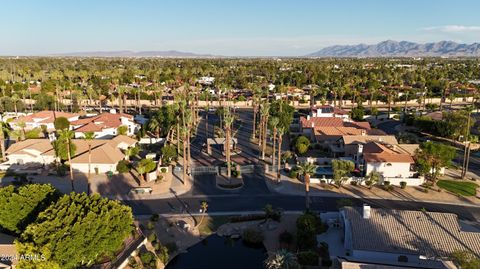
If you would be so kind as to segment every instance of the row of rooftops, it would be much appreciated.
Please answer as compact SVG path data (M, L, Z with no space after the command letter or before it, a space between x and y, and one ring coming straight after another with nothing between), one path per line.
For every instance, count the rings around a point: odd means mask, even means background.
M53 124L56 118L63 117L67 118L70 122L75 131L82 132L86 132L91 131L96 132L106 128L119 128L122 124L122 118L133 121L133 116L128 114L122 113L103 113L96 116L85 118L79 119L80 115L75 113L62 112L52 111L42 111L28 115L20 117L12 121L13 124L18 124L19 122L23 122L27 124L31 123L40 124Z
M121 160L125 157L120 149L130 147L136 144L136 140L124 135L119 135L111 139L96 139L87 141L82 139L73 139L72 141L76 147L75 154L72 158L71 163L88 163L88 153L89 145L91 145L91 163L110 164L114 164ZM34 157L32 150L40 155L51 156L56 156L51 141L48 139L26 139L28 140L21 141L11 145L6 151L6 155L17 154L22 154Z

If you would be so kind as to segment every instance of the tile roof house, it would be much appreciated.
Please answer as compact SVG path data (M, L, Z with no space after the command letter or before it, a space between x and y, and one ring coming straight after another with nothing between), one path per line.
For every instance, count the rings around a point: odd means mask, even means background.
M75 138L80 138L84 137L84 132L94 132L96 138L110 138L116 136L118 127L123 126L127 126L127 135L132 136L139 129L139 125L134 122L134 116L123 113L103 113L93 117L79 119L70 123L75 133Z
M446 213L371 208L367 204L362 207L345 207L340 211L344 232L344 247L349 254L349 259L360 261L386 263L395 265L412 266L416 268L442 268L442 261L449 260L451 253L458 251L468 251L480 259L480 229L460 223L456 214Z
M71 163L73 169L78 172L88 173L88 153L89 143L91 146L91 172L105 173L109 171L116 172L116 166L120 160L125 159L125 154L121 151L134 146L138 142L131 138L124 136L118 136L113 139L108 140L102 139L97 139L88 141L81 139L73 139L72 141L76 147L75 154L72 158ZM15 143L10 146L6 151L8 161L6 163L12 165L48 165L54 162L56 158L54 150L51 143L48 139L29 139Z
M300 118L300 128L301 132L312 140L314 140L319 143L322 143L335 141L345 135L377 134L378 135L385 134L383 131L375 129L371 129L369 122L355 122L353 121L335 117L312 117L308 116Z
M364 145L360 153L362 154L364 171L366 175L370 174L373 170L381 174L385 180L391 180L395 179L407 181L407 184L411 185L408 179L413 177L415 173L414 166L415 162L413 156L415 151L414 148L418 148L419 145L408 144L410 145L398 144L386 144L372 141ZM424 182L422 181L418 181L413 185L418 185Z
M39 128L43 125L47 126L47 130L51 131L55 130L54 123L55 119L61 117L65 117L71 122L78 120L79 116L78 114L72 113L52 111L42 111L25 116L20 117L9 123L11 127L16 130L21 129L19 125L20 121L21 122L25 123L25 130L30 130L35 128Z

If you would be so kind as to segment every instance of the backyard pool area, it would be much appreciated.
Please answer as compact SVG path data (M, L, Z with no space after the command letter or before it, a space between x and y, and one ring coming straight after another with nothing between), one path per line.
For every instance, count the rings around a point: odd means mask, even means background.
M333 173L332 167L328 166L318 166L316 169L314 176L314 177L321 178L324 176L326 177L330 177L334 174Z
M233 269L243 269L247 268L252 269L264 269L264 261L267 257L265 246L252 246L245 244L242 239L233 239L216 235L211 235L195 245L191 247L184 253L182 253L175 257L167 264L166 269L202 268L217 269L222 269L226 268Z

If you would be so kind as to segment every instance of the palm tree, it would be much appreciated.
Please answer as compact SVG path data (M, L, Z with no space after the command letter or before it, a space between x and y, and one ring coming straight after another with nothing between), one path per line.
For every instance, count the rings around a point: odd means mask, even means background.
M3 121L0 121L0 145L2 157L2 161L4 162L6 161L5 148L5 138L3 126Z
M19 120L21 121L17 122L17 126L21 129L20 132L20 141L26 140L25 139L25 130L26 124L23 120Z
M266 141L266 130L269 114L270 108L270 104L268 103L266 103L261 106L261 114L262 118L261 123L261 128L262 138L261 136L262 155L261 159L263 160L265 159Z
M208 203L206 201L202 201L201 203L200 210L202 214L202 216L200 220L196 226L197 227L199 227L203 221L207 211L208 207Z
M86 140L88 144L88 166L88 171L87 184L88 182L87 194L90 194L90 189L91 171L91 140L93 140L94 139L96 135L95 136L94 132L85 132L84 135L84 140Z
M267 269L295 269L300 268L299 264L298 263L296 255L284 249L281 249L272 254L265 262L265 265Z
M227 178L231 178L231 144L230 146L231 140L231 128L234 121L234 118L230 111L229 107L227 107L224 112L225 113L224 117L225 135L225 151L227 166Z
M71 160L71 140L74 136L74 132L70 130L66 129L58 131L61 138L65 139L66 146L67 150L67 155L69 166L70 174L70 178L72 191L74 191L74 187L73 180L74 180L73 176L73 172Z
M283 137L285 130L283 126L279 126L281 127L277 128L278 142L278 148L277 153L278 151L277 162L277 181L279 184L280 180L280 171L281 161L282 147L282 143Z
M303 175L304 177L305 191L306 205L306 209L309 210L309 194L310 176L314 174L317 167L317 166L308 162L304 162L297 166L298 168L298 173Z
M276 165L275 164L275 156L276 150L275 152L276 144L277 127L279 123L279 118L277 117L271 117L269 123L270 127L273 132L273 143L272 148L273 146L273 151L271 157L272 155L272 166Z
M182 155L183 159L183 184L186 185L187 183L187 144L188 128L186 127L182 127L181 130L182 137L183 153Z
M156 116L152 116L149 121L147 126L149 130L156 134L156 138L159 138L160 134L160 128L161 126L159 121Z

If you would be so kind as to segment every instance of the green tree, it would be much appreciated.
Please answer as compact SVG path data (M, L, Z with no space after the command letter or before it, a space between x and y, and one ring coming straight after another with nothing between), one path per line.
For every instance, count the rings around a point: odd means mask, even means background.
M16 234L20 234L25 229L27 225L33 222L38 214L45 209L58 198L58 193L52 185L44 184L30 184L16 188L11 185L0 189L0 226L4 229Z
M67 118L63 117L59 117L54 120L54 126L57 131L64 130L68 129L70 127L70 123Z
M309 210L309 194L310 180L310 176L314 174L316 170L317 166L308 162L304 162L297 166L298 170L296 171L300 174L303 175L305 188L305 189L306 209Z
M88 195L90 193L90 189L91 171L91 151L92 147L91 143L93 139L94 139L96 135L95 136L94 132L85 132L84 135L84 140L86 140L88 144L88 175L87 179L88 183L87 191Z
M316 235L319 233L324 232L325 229L323 225L319 216L314 213L307 211L298 217L296 222L297 234L297 246L300 250L304 250L315 249L317 246L317 242Z
M359 121L363 121L364 119L365 110L362 106L358 106L358 107L353 108L350 113L350 118L351 116L352 120Z
M123 205L119 202L103 198L96 194L89 196L85 193L72 193L62 197L55 203L39 214L37 220L28 226L16 242L17 251L21 255L43 255L45 259L22 260L18 263L20 268L32 269L37 268L76 268L85 266L89 267L106 257L112 258L123 246L124 240L131 234L133 226L133 215L130 207Z
M355 164L351 161L347 160L343 160L334 159L332 162L333 178L335 182L338 186L341 186L343 182L347 179L351 172L353 172L355 168Z
M74 143L70 142L74 136L74 132L70 130L66 129L63 129L57 133L59 133L59 138L55 141L54 142L54 146L56 153L57 151L57 156L65 156L65 153L68 161L70 173L70 178L72 191L74 191L73 172L71 161L72 156L75 156L75 152L76 148Z
M416 162L420 173L427 176L435 185L439 175L442 168L450 166L452 161L456 154L456 149L450 146L440 143L433 142L429 141L421 144L420 148L416 153Z
M476 269L480 268L480 259L477 254L477 256L474 255L474 254L467 251L456 251L451 254L451 258L454 263L462 269Z
M296 138L295 143L295 148L298 154L302 155L306 153L308 150L310 146L310 141L307 137L303 136L300 136Z
M146 180L145 179L144 175L154 170L156 166L155 162L151 159L143 159L137 164L136 168L137 172L141 175L142 180Z
M124 125L123 125L117 128L117 134L120 135L127 135L128 127Z
M173 160L177 158L178 154L175 146L171 144L170 144L163 146L161 150L162 156L162 163L167 164L168 164Z

